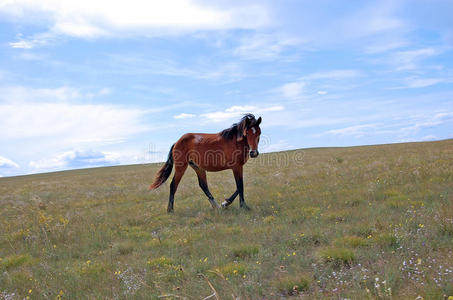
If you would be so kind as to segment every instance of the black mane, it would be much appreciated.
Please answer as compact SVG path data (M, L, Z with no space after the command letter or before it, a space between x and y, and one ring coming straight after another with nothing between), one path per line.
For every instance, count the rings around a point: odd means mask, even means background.
M245 114L238 123L234 123L230 128L225 129L219 133L222 137L228 140L230 140L236 137L237 138L242 137L243 133L243 130L247 127L253 126L253 124L257 122L254 115L249 113L250 114Z

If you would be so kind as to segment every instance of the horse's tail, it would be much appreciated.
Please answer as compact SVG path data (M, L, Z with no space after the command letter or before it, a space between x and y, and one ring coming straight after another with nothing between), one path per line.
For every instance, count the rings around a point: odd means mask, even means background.
M175 144L173 144L170 149L166 163L162 166L156 175L154 182L150 185L149 190L152 190L157 188L163 184L168 178L170 175L172 171L174 161L173 160L173 154L172 156L173 149Z

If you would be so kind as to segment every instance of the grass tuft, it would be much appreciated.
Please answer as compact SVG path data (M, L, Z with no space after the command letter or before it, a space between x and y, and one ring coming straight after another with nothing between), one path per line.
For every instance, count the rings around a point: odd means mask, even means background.
M259 250L259 247L255 245L243 244L241 245L235 246L232 250L232 255L235 257L243 259L247 258L252 257L258 254Z
M37 261L37 260L32 257L28 254L21 254L19 255L14 255L8 256L0 260L0 270L4 270L2 269L8 270L22 266L26 266L31 265Z
M354 248L367 246L369 245L369 241L365 238L356 236L345 236L347 237L342 237L337 239L333 241L333 245L336 247L347 247Z
M225 265L224 265L219 268L220 272L225 276L241 276L245 275L249 268L244 264L238 263L229 263Z
M277 290L284 295L290 296L294 296L300 293L308 290L310 285L310 281L306 275L287 275L282 277L281 277L274 282L274 285Z
M355 255L353 251L347 248L341 247L327 247L329 248L324 248L319 251L319 257L325 262L330 262L337 266L346 265L344 266L349 266L353 263L355 259Z

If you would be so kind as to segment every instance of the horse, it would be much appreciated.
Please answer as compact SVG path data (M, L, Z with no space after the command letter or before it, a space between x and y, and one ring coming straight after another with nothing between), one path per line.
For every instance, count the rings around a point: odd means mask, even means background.
M164 183L169 177L172 171L173 165L175 166L175 173L170 185L170 192L167 212L170 213L174 211L174 196L181 179L189 165L197 173L198 181L200 187L208 198L213 208L221 208L210 192L208 186L206 172L215 172L230 169L232 170L236 184L236 191L221 204L222 208L227 208L235 199L239 194L240 202L240 208L250 209L245 202L244 198L243 175L243 166L247 161L249 157L254 158L259 155L258 146L261 132L260 125L262 118L255 119L254 114L245 114L238 123L235 123L230 127L216 134L200 133L186 133L175 143L171 146L167 160L163 166L159 169L153 182L149 188L151 190L156 189Z

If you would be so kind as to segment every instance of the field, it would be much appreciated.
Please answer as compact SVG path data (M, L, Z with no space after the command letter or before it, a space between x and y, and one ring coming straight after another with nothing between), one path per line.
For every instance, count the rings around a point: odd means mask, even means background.
M453 139L445 141L342 148L318 148L266 154L248 162L245 169L245 198L252 211L242 211L237 200L226 210L214 211L198 185L195 173L188 169L176 194L174 214L166 214L169 189L169 182L152 193L148 188L160 164L139 165L89 169L0 179L0 299L209 299L276 299L287 298L320 299L414 299L419 296L425 299L446 299L453 294ZM208 174L210 190L219 203L234 191L234 180L230 171Z

